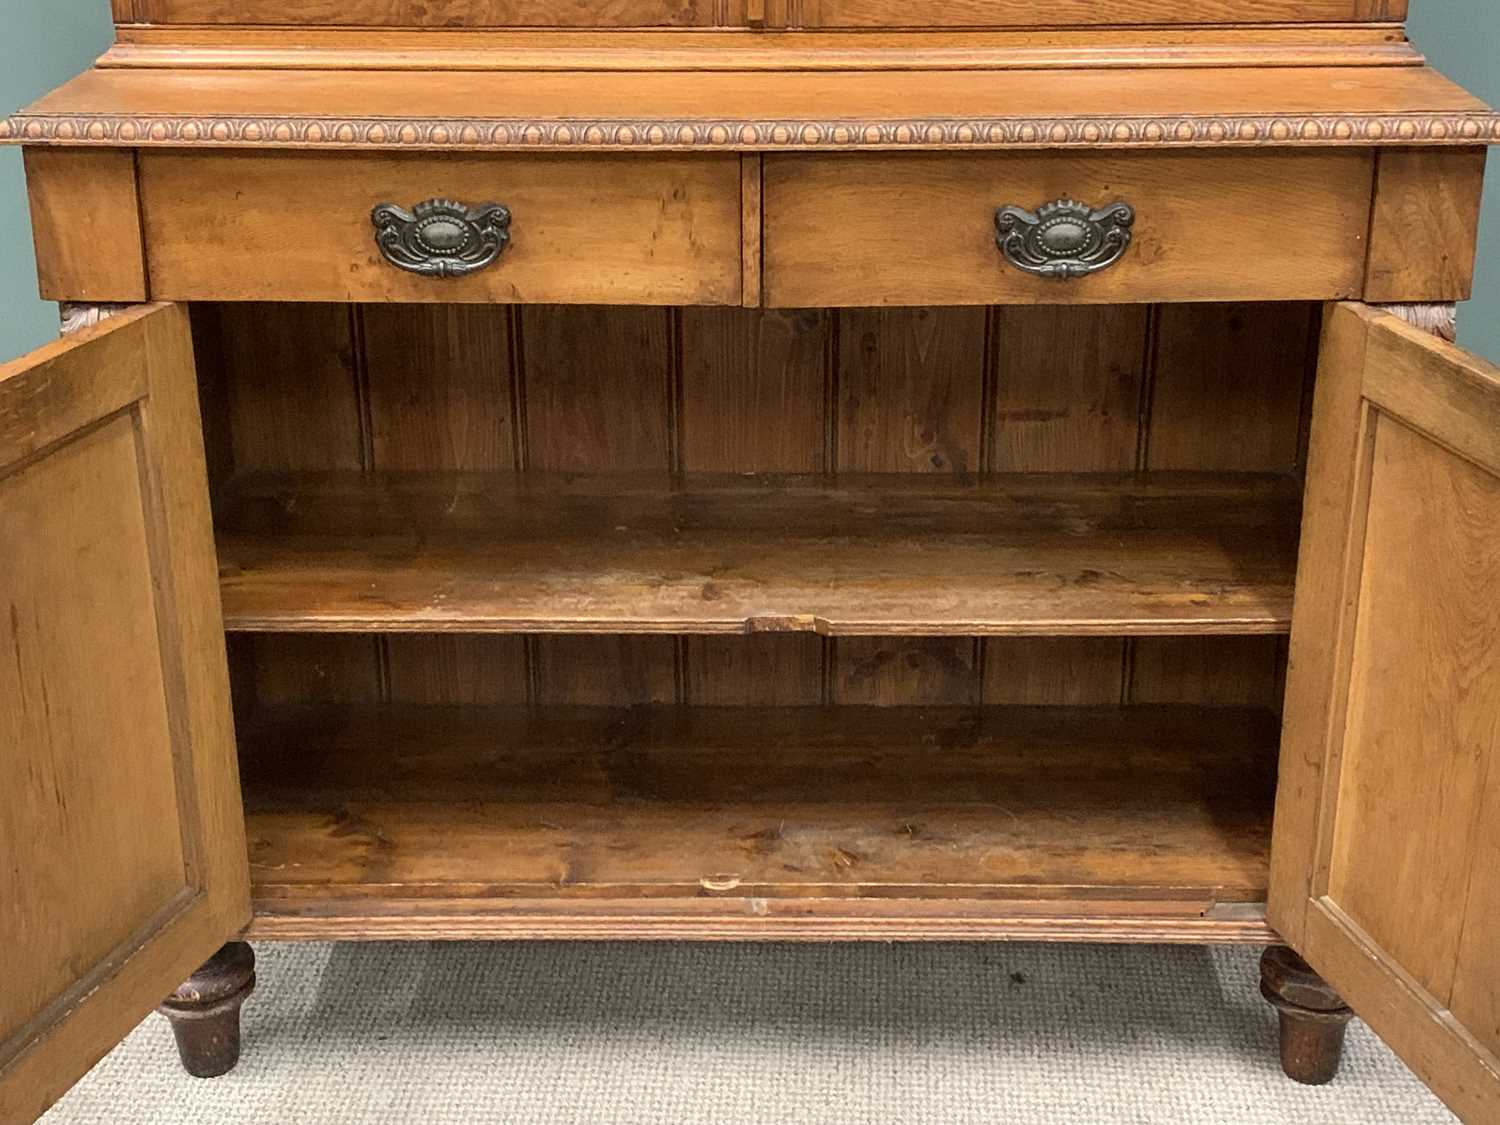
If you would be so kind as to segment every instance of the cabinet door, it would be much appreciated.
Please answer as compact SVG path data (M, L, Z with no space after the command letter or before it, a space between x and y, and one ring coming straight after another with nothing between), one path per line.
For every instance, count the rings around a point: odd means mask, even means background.
M1387 314L1360 305L1339 305L1328 312L1314 412L1306 514L1297 589L1273 856L1270 921L1459 1115L1470 1121L1500 1121L1500 370Z
M179 307L139 308L0 369L0 1121L31 1120L249 920L248 873L202 442L187 316Z

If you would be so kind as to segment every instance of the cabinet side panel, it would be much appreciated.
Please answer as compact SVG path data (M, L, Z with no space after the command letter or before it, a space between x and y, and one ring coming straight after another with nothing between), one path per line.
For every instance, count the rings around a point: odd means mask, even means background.
M1490 766L1476 822L1480 827L1474 838L1475 849L1463 929L1449 1007L1462 1025L1470 1029L1490 1052L1500 1058L1500 944L1494 937L1500 930L1500 770Z
M47 300L79 302L134 303L149 299L134 155L131 150L27 148L24 156L40 293Z
M1364 299L1376 303L1464 301L1471 296L1487 150L1478 148L1449 150L1389 149L1379 152Z

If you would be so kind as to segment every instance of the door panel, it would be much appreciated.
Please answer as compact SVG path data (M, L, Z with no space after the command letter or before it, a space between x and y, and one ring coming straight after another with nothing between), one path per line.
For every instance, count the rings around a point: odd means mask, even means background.
M1500 555L1500 370L1390 316L1360 305L1329 310L1317 392L1274 846L1270 920L1282 934L1461 1116L1473 1120L1500 1120Z
M0 863L0 1120L26 1120L38 1114L249 919L248 876L202 445L187 317L175 307L141 308L0 370Z

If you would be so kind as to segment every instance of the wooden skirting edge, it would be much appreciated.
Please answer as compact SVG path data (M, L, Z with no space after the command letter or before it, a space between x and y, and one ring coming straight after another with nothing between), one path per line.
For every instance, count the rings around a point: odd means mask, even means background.
M278 900L261 900L245 936L257 940L452 940L485 939L549 940L904 941L987 941L1010 940L1114 943L1277 944L1281 939L1265 920L1265 906L1258 904L1224 904L1195 915L1151 912L1090 914L1059 911L955 911L954 916L893 910L780 913L768 905L762 914L752 899L744 911L710 913L700 909L594 909L566 914L553 908L530 910L516 906L492 909L426 902L427 914L400 908L363 907L357 902L320 901L306 911L285 912L287 904Z
M1337 146L1473 144L1500 143L1500 112L1479 112L1331 115L1084 117L875 120L678 120L467 118L437 119L17 114L0 124L0 143L125 146L193 146L340 149L579 149L648 150L734 149L755 151L935 148L939 149L1170 148L1244 146Z

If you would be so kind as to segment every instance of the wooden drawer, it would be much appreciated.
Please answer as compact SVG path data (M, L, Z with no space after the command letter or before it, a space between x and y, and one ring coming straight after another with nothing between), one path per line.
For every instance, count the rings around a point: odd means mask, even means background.
M1374 161L1369 151L1282 151L1265 153L1039 153L768 155L764 172L764 279L766 303L773 306L878 305L1331 299L1360 295L1363 286ZM997 244L996 213L1005 204L1032 211L1064 196L1100 209L1123 200L1135 210L1130 244L1118 260L1096 272L1064 280L1034 275L1008 262Z
M768 16L784 8L791 13L787 21L795 26L864 28L917 27L1097 26L1102 25L1235 23L1240 24L1351 21L1398 21L1405 17L1405 0L1053 0L1044 6L1032 0L799 0L768 0Z
M140 195L151 296L168 300L313 300L648 304L738 304L741 291L741 176L738 156L578 156L535 154L496 156L261 154L141 152ZM408 210L434 197L474 205L497 202L510 210L509 241L493 263L466 276L433 277L410 272L385 260L376 240L371 210L387 202Z
M588 26L607 27L681 27L712 26L717 20L719 0L587 0L581 3L558 3L550 0L400 0L156 0L115 0L117 23L172 24L450 28ZM1363 0L1319 0L1349 5ZM1283 7L1297 0L1273 0Z

